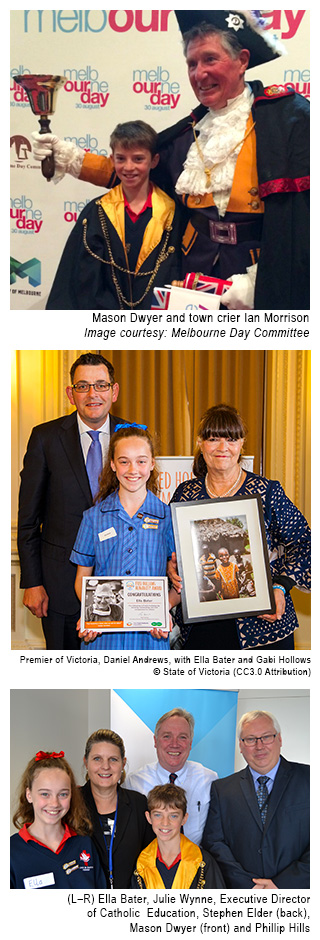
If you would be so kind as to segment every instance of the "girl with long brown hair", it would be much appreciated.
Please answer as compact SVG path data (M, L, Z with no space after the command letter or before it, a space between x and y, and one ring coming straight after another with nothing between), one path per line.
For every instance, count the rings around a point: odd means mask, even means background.
M106 887L106 882L97 851L91 839L92 823L80 791L77 787L73 773L62 751L58 753L39 751L29 762L21 779L18 806L13 818L14 825L19 829L19 833L11 837L11 888L85 888Z
M166 576L167 562L174 551L174 542L170 510L158 497L158 475L152 438L146 426L131 424L117 425L111 439L107 462L101 476L100 487L93 507L85 512L70 559L78 565L75 586L76 593L81 599L82 577L99 576L107 575L141 577ZM108 630L108 635L92 637L92 646L96 649L169 649L168 633L158 630L148 633L131 632L119 633ZM172 607L180 600L178 595L173 589L169 594L169 603Z

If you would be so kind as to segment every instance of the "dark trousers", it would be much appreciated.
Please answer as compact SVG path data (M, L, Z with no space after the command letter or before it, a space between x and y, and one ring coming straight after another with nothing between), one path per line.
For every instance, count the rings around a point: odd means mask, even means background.
M46 648L50 650L80 650L80 643L76 629L77 622L80 616L80 609L74 614L70 615L66 615L53 611L49 609L47 617L42 618L42 627L46 642Z

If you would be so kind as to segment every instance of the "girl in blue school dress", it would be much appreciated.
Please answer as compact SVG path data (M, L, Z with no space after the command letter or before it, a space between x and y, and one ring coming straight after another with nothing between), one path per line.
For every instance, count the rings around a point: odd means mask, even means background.
M106 887L106 882L97 851L91 839L92 823L70 767L64 756L64 752L47 752L39 751L29 762L21 780L18 808L13 818L14 825L20 830L10 839L10 887L14 889L91 889Z
M167 563L175 549L170 510L158 497L158 472L155 462L153 440L146 426L126 424L117 426L110 442L108 458L100 479L100 487L92 508L84 513L70 560L78 565L75 586L76 594L81 598L82 580L84 576L123 576L141 577L166 575ZM112 632L98 636L90 630L82 647L86 647L89 637L91 648L99 650L121 650L125 649L160 650L169 648L169 634L155 630L147 634L136 631L122 633ZM170 608L180 601L180 597L173 588L169 593Z

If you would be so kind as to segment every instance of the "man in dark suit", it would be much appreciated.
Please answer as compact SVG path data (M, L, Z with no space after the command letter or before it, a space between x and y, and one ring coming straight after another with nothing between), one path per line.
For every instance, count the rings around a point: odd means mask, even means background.
M240 751L247 762L247 768L226 778L217 780L212 784L210 805L202 841L203 846L212 853L218 862L224 877L227 887L239 888L256 886L260 889L284 889L308 888L310 884L309 855L309 766L285 760L280 754L282 742L279 724L271 713L263 711L245 713L238 725Z
M99 455L103 463L106 457L110 438L119 419L109 414L112 405L118 399L119 386L114 380L114 369L111 363L99 354L85 353L78 358L70 370L71 384L66 390L69 400L77 408L73 413L35 427L30 435L21 476L18 521L18 545L21 568L21 587L25 589L23 603L37 617L41 618L47 649L78 649L79 645L76 627L80 614L79 602L74 590L76 569L69 558L84 511L92 505L93 496L86 467L91 444L90 431L99 431L98 443Z

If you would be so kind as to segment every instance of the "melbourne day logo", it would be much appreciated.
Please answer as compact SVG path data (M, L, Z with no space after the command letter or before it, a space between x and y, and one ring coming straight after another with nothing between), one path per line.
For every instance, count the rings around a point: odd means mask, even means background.
M158 64L154 69L134 69L132 89L135 94L140 95L145 102L144 107L145 110L175 110L180 99L180 86L179 82L172 80L169 70Z
M72 93L76 96L74 100L74 107L78 109L82 108L90 110L95 109L105 109L110 95L108 81L100 77L98 70L90 65L84 65L84 67L78 69L72 68L65 68L63 74L65 81L64 85L59 95ZM11 103L11 107L15 107L24 108L29 106L27 95L20 85L14 80L16 75L30 74L30 69L23 65L19 65L21 66L12 68L10 75L11 80L10 91L12 94Z
M75 109L83 108L88 110L97 109L104 109L108 102L110 94L107 80L100 78L98 70L89 65L79 69L70 69L66 68L64 71L65 83L63 87L63 92L69 94L74 92L78 100L75 101Z
M24 194L20 196L10 199L10 218L13 222L13 225L11 229L12 234L39 234L43 223L42 212L40 209L34 208L33 200Z

